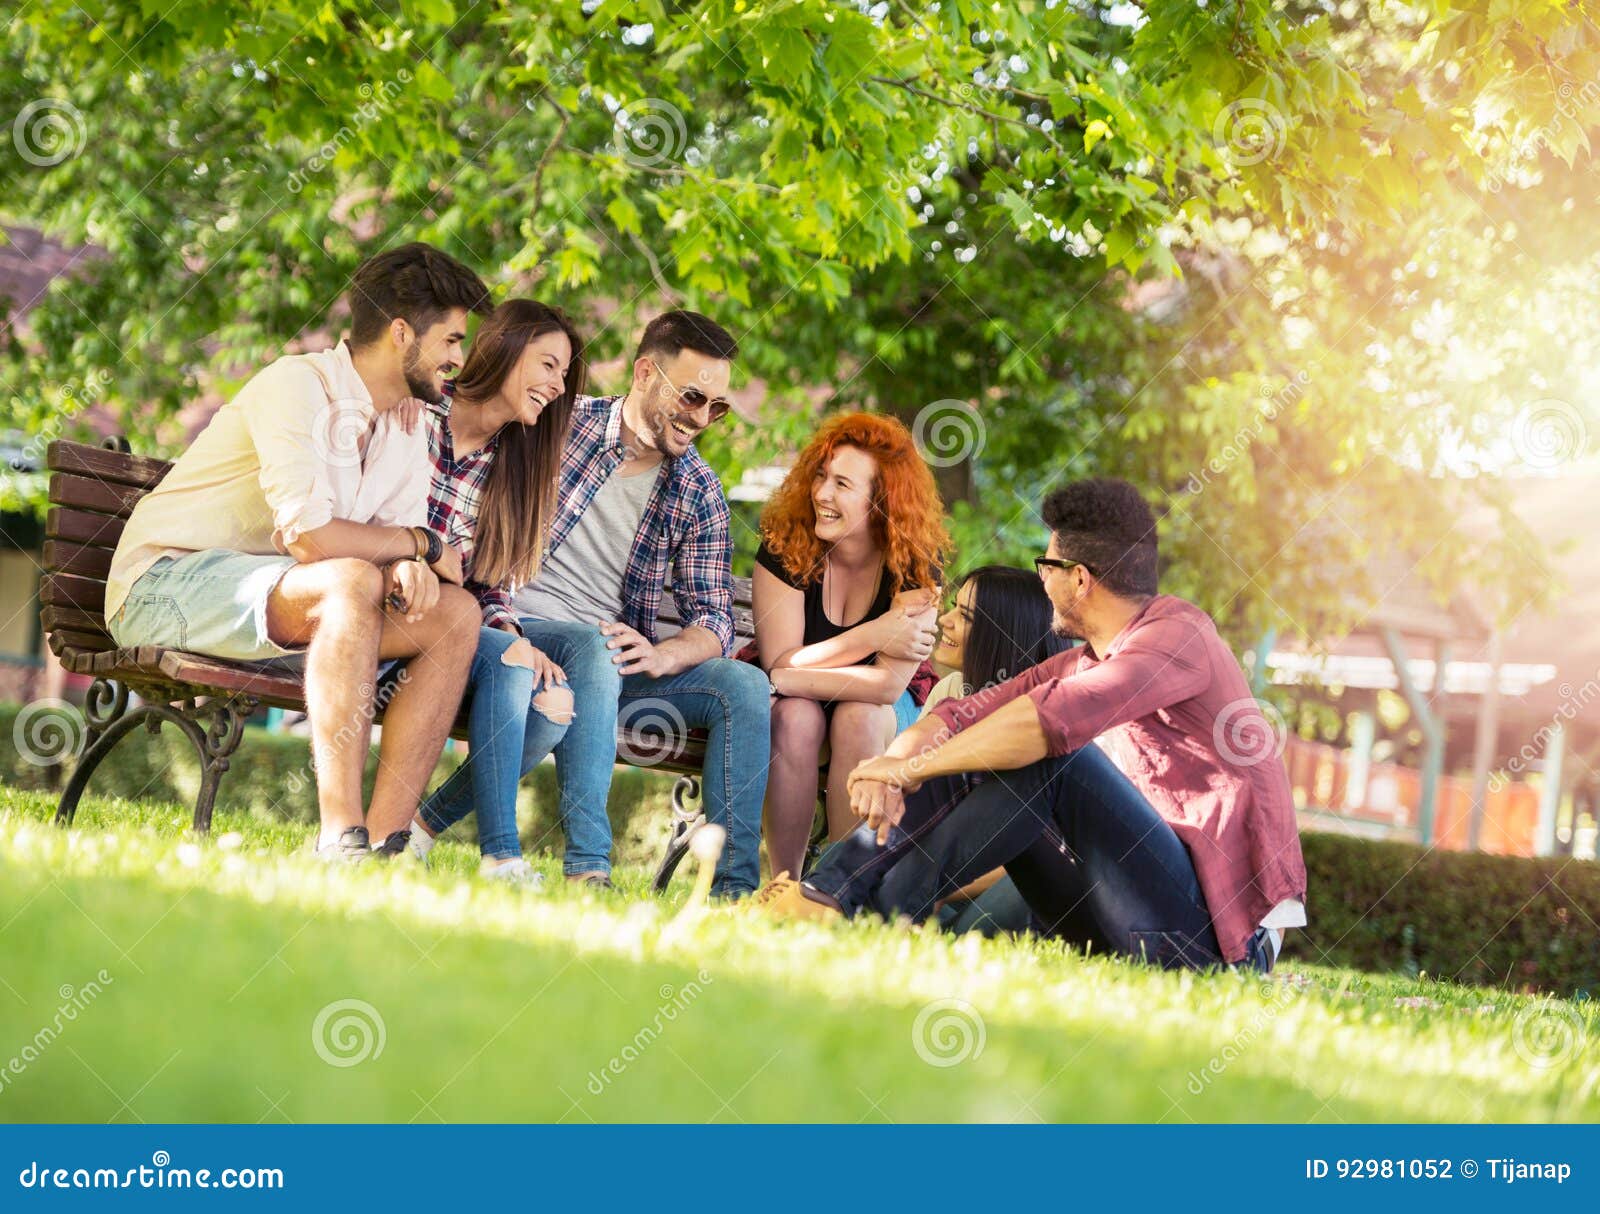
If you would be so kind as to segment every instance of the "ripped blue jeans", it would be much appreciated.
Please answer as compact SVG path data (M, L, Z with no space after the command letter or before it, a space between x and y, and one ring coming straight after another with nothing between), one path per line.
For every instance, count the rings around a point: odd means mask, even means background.
M418 815L435 835L477 810L480 851L486 857L502 860L522 855L515 808L520 778L549 754L567 733L568 722L554 720L532 701L541 688L536 674L526 667L504 665L502 656L519 638L513 633L482 626L466 692L469 703L469 754L466 762L426 799Z
M613 837L606 807L618 750L618 727L668 737L686 729L707 731L702 802L708 819L725 827L728 840L716 869L712 893L732 899L754 891L758 882L760 830L769 758L771 682L756 665L715 657L672 676L620 675L605 637L596 625L523 619L519 622L526 637L565 670L576 701L576 719L554 753L560 790L560 814L566 838L565 873L609 872ZM635 765L650 766L651 754L629 755Z

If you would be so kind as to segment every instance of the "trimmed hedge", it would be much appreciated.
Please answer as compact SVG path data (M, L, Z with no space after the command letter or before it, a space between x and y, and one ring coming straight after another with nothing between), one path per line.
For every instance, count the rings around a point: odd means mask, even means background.
M222 780L216 812L241 813L314 823L318 813L307 738L249 727ZM162 801L192 808L199 787L200 767L192 746L174 727L164 726L154 739L139 729L122 740L91 777L86 795ZM668 832L673 775L620 766L614 776L608 808L620 864L658 862ZM31 732L36 750L62 744L32 713L18 730L19 705L0 703L0 780L13 787L40 790L59 786L58 770L28 761L18 749ZM519 795L519 826L526 851L561 851L554 765L547 760L524 780ZM446 751L429 784L435 786L459 765L460 755ZM470 816L447 837L475 843L475 819ZM364 796L369 798L376 768L375 750L364 777ZM82 735L81 718L61 710L64 726Z
M1309 929L1289 933L1285 956L1372 972L1398 971L1478 984L1571 995L1600 993L1600 864L1566 858L1539 860L1447 852L1323 833L1301 835L1309 878ZM240 812L314 822L317 813L306 738L251 728L234 758L219 795L219 813ZM174 729L164 729L159 737L129 736L91 778L90 795L146 798L192 806L200 773L191 747ZM671 775L619 766L608 806L620 864L652 864L658 860L669 827ZM546 762L524 781L519 800L520 833L529 852L561 850L554 767ZM23 759L17 750L17 705L0 705L0 781L36 790L51 787L52 772ZM460 759L447 752L435 773L435 783L453 770ZM453 837L474 841L475 822L470 818L452 831ZM376 764L368 764L368 793Z
M1416 844L1374 841L1326 833L1304 833L1301 840L1308 872L1308 930L1289 933L1286 956L1368 971L1398 971L1462 982L1586 998L1600 991L1600 863L1567 857L1538 859L1426 850Z

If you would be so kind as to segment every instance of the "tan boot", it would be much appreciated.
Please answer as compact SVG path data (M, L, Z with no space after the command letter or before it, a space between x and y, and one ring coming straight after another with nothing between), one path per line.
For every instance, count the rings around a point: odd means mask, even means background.
M745 907L751 911L782 919L798 919L827 922L843 919L841 910L807 894L800 882L794 880L784 871L745 902Z

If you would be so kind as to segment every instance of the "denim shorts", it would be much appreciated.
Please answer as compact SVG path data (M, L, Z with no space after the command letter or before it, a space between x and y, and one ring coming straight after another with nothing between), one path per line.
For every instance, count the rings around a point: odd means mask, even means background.
M161 558L134 583L121 607L108 623L108 631L120 647L157 646L239 661L273 661L276 666L291 666L303 659L304 647L288 648L273 642L268 636L267 615L269 597L287 571L298 563L290 556L249 554L223 549L208 549L175 558Z

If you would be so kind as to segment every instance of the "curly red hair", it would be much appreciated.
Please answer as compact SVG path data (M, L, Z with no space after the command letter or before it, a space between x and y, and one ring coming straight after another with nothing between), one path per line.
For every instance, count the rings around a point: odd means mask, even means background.
M885 415L857 412L829 417L807 445L761 514L761 533L767 545L794 579L803 586L820 578L825 545L815 534L814 479L841 446L854 447L874 457L878 468L873 487L872 534L883 555L893 591L938 587L953 544L943 522L943 503L932 474L903 423Z

